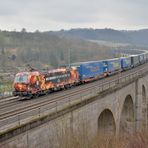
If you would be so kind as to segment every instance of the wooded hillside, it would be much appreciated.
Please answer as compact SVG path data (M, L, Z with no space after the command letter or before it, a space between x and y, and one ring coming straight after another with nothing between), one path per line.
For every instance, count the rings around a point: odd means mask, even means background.
M60 66L58 65L68 64L69 59L70 57L70 62L76 62L92 60L98 60L108 58L112 56L111 48L104 46L100 46L96 43L94 43L80 39L73 39L67 38L52 34L53 33L43 33L39 32L31 33L27 33L25 29L20 32L15 32L1 31L0 34L0 60L1 70L5 70L9 68L12 69L22 67L26 64L30 64L38 68L45 68L49 67L50 68Z

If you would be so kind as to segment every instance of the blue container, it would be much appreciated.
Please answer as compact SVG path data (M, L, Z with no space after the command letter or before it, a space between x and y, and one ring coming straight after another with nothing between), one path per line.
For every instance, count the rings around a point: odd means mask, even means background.
M80 77L80 79L83 80L96 77L104 73L104 71L102 70L104 70L102 61L94 61L92 62L88 62L80 64L79 68L78 66L78 70Z
M121 63L119 58L115 58L117 59L111 59L104 61L103 60L104 66L104 72L113 73L117 71L121 70Z
M123 70L131 68L131 57L122 57L120 58L121 62L121 67Z

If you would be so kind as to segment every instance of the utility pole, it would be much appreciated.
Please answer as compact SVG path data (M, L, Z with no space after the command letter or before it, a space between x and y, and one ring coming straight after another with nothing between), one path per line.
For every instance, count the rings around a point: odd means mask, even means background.
M70 54L71 52L69 47L68 50L68 65L70 70L71 61L71 58Z
M5 51L4 42L2 42L1 45L1 50L2 62L1 67L2 65L3 72L5 72L6 66L5 68L6 64L6 60L5 62L6 55L5 57Z

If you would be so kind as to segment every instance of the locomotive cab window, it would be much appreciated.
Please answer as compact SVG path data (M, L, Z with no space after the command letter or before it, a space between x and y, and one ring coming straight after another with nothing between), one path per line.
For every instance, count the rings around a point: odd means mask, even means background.
M14 81L20 83L27 83L28 81L28 75L24 74L26 75L20 75L16 76Z

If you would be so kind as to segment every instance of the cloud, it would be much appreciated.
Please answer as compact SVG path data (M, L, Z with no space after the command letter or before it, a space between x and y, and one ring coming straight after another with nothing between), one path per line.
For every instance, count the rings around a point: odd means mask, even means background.
M1 2L0 9L0 18L1 22L0 24L0 28L5 29L20 29L24 27L32 31L37 29L44 30L55 30L65 28L63 29L78 27L88 27L103 28L107 27L112 28L119 28L123 29L130 28L147 27L148 23L147 16L148 11L147 9L148 1L146 0L88 0L10 0L6 0Z

